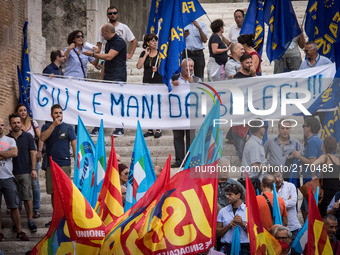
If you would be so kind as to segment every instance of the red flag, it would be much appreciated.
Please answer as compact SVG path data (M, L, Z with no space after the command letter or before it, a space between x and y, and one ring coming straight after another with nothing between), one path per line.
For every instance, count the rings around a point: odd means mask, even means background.
M308 215L308 239L303 253L310 255L319 254L323 254L327 255L329 254L333 254L333 252L324 224L314 197L311 187L309 187L309 200L308 206L309 210Z
M262 223L261 217L254 189L250 179L247 172L246 175L246 196L247 218L247 226L249 241L250 242L251 254L261 254L266 255L268 250L268 254L281 254L281 252L289 247L288 245L276 239L267 231L263 228Z
M190 178L190 168L178 173L167 183L162 182L161 187L159 177L147 193L126 213L117 221L108 233L102 245L101 253L106 254L174 254L178 253L185 254L196 254L206 250L210 247L214 246L215 240L216 211L217 199L217 179L199 178ZM170 170L170 159L168 159L166 169Z
M53 179L54 199L53 201L54 207L51 225L46 235L34 248L31 254L98 254L99 252L102 240L105 236L105 226L98 215L94 211L90 205L78 189L58 165L50 158L51 171Z
M103 183L98 199L95 210L106 225L108 225L113 222L124 213L120 183L120 179L119 174L117 158L114 146L114 138L112 134L112 142L111 151Z

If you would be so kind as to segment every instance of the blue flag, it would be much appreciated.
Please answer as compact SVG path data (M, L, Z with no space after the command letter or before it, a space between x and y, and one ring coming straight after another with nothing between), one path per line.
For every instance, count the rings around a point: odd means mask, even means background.
M273 221L274 225L277 224L282 225L282 221L280 209L279 205L278 200L276 189L275 183L273 183L273 215Z
M231 248L230 254L233 255L239 255L241 251L240 237L240 233L239 226L235 226L237 227L233 229L233 234Z
M149 14L154 18L148 18L153 22L147 26L149 30L153 25L155 33L157 30L155 27L159 20L160 22L158 47L159 53L159 66L158 71L163 77L163 81L168 87L169 92L172 90L170 82L171 77L176 71L180 71L181 61L181 52L186 48L184 33L184 27L204 14L205 12L197 0L185 1L187 0L170 0L166 1L153 1L152 4L157 4L159 6L151 9L161 10L161 12L154 12Z
M340 67L340 29L338 29L338 32L337 39L334 45L335 55L336 70L338 70Z
M189 155L187 159L186 163L183 169L192 168L196 166L200 166L212 163L214 162L222 156L223 143L223 139L220 138L223 136L220 131L218 123L214 125L214 120L220 118L220 104L217 99L216 102L212 107L209 113L202 124L196 136L189 149Z
M336 0L325 1L323 0L309 0L308 5L306 10L306 14L305 31L308 37L309 41L313 41L318 44L318 53L334 61L334 43L337 39L337 32L340 19L339 20L340 1Z
M97 202L95 185L96 175L94 171L95 163L95 145L79 115L78 117L77 142L77 153L75 158L74 177L73 181L76 186L91 205L93 209Z
M302 254L305 248L305 246L308 240L308 217L303 226L300 230L293 243L291 247L295 249L295 251ZM318 204L319 187L318 186L315 195L316 204Z
M331 84L329 86L308 108L307 110L312 114L314 114L317 110L322 109L329 109L337 107L340 101L340 69L338 69ZM298 115L302 115L300 114L295 114Z
M155 181L156 177L151 159L150 153L147 147L143 134L139 121L138 120L135 142L131 162L129 175L129 179L127 183L126 199L125 204L124 211L129 210L147 191L151 187Z
M262 54L265 30L264 23L263 0L251 0L241 29L240 34L253 34L255 35L254 42L254 46L255 50L259 53L260 57Z
M96 192L95 190L96 195L92 198L97 201L98 197L101 190L105 174L106 166L106 153L105 144L104 133L103 120L101 120L101 122L97 141L96 145L95 156L94 173L98 173L95 176L96 180L95 181L96 185L95 186Z
M22 76L22 72L20 70L19 66L17 66L18 81L19 87L19 103L21 103L25 105L27 109L29 116L32 116L31 110L29 104L27 92L24 86L23 78Z
M323 125L322 124L322 129L321 138L323 139L328 136L333 136L336 138L337 142L340 142L340 109L339 107L334 111L330 112L326 112Z
M30 74L27 72L30 72L29 57L28 53L27 34L27 30L28 22L26 21L24 25L23 31L24 35L24 44L23 53L22 72L23 82L23 86L26 92L28 102L29 104L30 96ZM28 112L30 117L32 117L32 114L30 109ZM26 108L29 109L31 108Z
M288 48L290 44L293 39L301 34L301 30L297 21L295 13L290 0L268 0L265 2L264 13L264 19L265 23L269 26L268 33L266 50L268 58L270 62L276 59L280 60Z
M158 32L158 28L159 22L162 22L162 20L160 20L162 16L162 7L164 4L164 0L152 0L151 6L148 23L146 34L151 34L149 33L157 34Z

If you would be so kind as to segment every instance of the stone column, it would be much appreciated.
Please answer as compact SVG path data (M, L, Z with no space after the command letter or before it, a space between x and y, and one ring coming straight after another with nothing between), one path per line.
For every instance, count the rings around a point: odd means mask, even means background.
M42 34L42 0L30 0L27 9L27 15L29 24L28 25L28 44L29 52L30 68L31 72L35 72L42 73L45 66L45 61L46 41Z

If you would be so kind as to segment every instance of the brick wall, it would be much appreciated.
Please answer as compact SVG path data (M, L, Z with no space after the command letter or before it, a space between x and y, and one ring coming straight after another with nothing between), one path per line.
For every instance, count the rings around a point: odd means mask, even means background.
M1 72L0 79L0 116L6 121L9 114L13 112L17 101L18 93L17 64L21 67L22 59L23 35L22 29L25 21L26 11L27 10L26 1L18 0L8 0L6 1L0 1L0 57L1 55L0 68Z

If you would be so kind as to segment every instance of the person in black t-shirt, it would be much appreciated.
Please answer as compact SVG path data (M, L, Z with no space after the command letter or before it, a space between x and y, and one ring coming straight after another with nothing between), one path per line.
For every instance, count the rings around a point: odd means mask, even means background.
M241 66L239 70L235 75L234 78L236 79L240 78L244 78L253 77L253 76L251 73L252 62L252 58L249 54L245 54L240 57Z
M137 69L141 69L144 65L143 83L163 83L162 80L163 77L158 73L158 54L157 45L158 39L157 35L153 34L147 34L144 38L143 49L147 49L141 53L138 61L136 65ZM154 138L158 138L162 136L162 131L158 128L154 134L153 129L149 129L144 135L144 137L154 136Z

